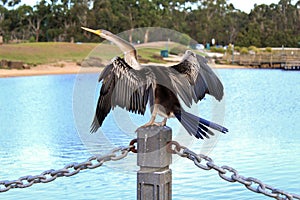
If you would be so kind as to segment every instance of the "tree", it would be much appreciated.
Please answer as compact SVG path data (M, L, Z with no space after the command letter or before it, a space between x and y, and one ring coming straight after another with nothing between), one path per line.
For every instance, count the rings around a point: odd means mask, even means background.
M1 35L4 34L5 30L5 25L4 23L5 17L8 11L4 6L0 5L0 33Z
M272 46L297 46L297 35L299 35L299 24L300 22L298 12L299 14L299 9L295 6L292 5L290 0L282 0L277 4L266 5L264 4L260 5L256 5L249 15L249 20L248 25L242 32L239 36L239 45L244 46L249 45L254 45L259 47Z
M10 27L9 27L11 35L10 38L12 40L25 40L30 37L30 31L28 27L28 20L27 20L29 12L30 12L31 8L30 6L22 5L15 10L11 10L8 14L8 16L10 20Z
M25 40L34 37L36 41L69 41L73 38L77 41L98 41L99 38L81 30L81 26L106 29L114 33L118 33L140 27L159 27L170 28L177 31L185 33L201 43L211 42L211 38L215 38L217 44L225 45L232 43L241 46L249 46L254 45L258 47L271 46L297 46L300 39L300 1L293 5L291 0L280 0L278 4L264 5L255 5L250 14L247 14L236 9L226 0L192 0L188 1L182 0L168 0L164 1L154 0L103 0L99 1L93 0L40 0L33 8L26 6L15 7L21 0L0 0L0 34L4 35L6 41L12 39ZM151 35L151 29L146 29L135 35L130 34L126 36L128 40L133 42L138 40L142 42L150 41L155 37Z
M39 3L29 10L28 17L29 26L35 36L35 41L38 42L40 38L42 22L50 15L50 7L46 1L47 0L43 0L39 2ZM47 24L45 21L44 26L47 26Z

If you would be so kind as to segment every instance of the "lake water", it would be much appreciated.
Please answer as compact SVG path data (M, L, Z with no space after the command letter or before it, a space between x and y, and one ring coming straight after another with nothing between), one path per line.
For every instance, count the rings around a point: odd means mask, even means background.
M92 136L87 131L92 118L96 96L98 74L86 74L84 75L61 75L9 78L0 79L0 180L13 180L26 175L37 175L48 169L59 169L72 162L83 162L95 152L103 153L119 145L128 145L129 141L135 137L134 129L149 120L149 113L144 117L133 115L129 115L125 112L117 109L106 119L103 129ZM300 194L300 127L299 119L300 113L300 72L272 70L221 69L217 71L220 76L225 87L226 98L220 105L211 102L211 98L207 98L193 109L199 109L201 115L208 119L214 119L222 122L229 129L229 133L212 139L214 148L210 147L208 152L218 166L228 165L238 170L241 175L248 177L255 177L270 185L293 193ZM13 189L0 195L0 199L10 200L17 199L27 200L36 199L52 200L63 199L83 200L90 199L136 199L136 155L131 153L125 160L114 162L110 162L99 168L92 170L86 170L72 177L64 177L47 184L36 184L31 187L23 189ZM249 191L243 186L237 183L228 183L221 179L215 171L204 171L198 168L189 160L175 156L171 167L173 171L173 199L268 199L267 197ZM183 131L175 120L170 120L169 124L173 129L174 139L187 145L192 150L203 153L203 147L210 144L209 140L195 140Z

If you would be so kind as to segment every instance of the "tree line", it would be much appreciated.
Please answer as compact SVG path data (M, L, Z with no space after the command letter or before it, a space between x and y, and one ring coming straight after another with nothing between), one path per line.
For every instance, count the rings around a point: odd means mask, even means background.
M217 44L224 45L232 43L238 46L275 47L280 47L283 45L287 47L299 47L300 43L300 1L293 4L291 0L280 0L278 4L264 5L255 5L249 14L237 9L225 0L192 0L188 1L182 0L167 0L163 1L155 0L61 0L42 0L36 3L33 7L26 5L19 5L21 0L0 0L0 33L3 37L5 42L16 40L37 42L48 41L77 41L81 42L92 41L98 41L98 39L90 34L84 32L79 28L82 26L99 29L98 28L109 30L114 33L118 33L140 27L160 27L172 29L187 34L195 40L204 44L209 43L213 37ZM146 34L143 42L147 42Z

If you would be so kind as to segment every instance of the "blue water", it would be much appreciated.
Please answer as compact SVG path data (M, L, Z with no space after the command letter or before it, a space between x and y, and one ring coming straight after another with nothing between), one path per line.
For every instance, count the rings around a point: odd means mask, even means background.
M85 161L93 152L103 153L118 145L127 145L131 139L135 137L134 131L136 127L146 122L149 114L145 118L128 114L118 109L108 116L101 131L91 137L87 130L92 119L97 90L97 74L86 74L84 75L63 75L8 78L0 79L0 180L13 180L25 175L37 175L48 169L59 169L68 163ZM300 72L273 70L221 69L217 71L225 87L226 97L219 107L211 103L211 98L206 98L197 108L203 117L220 121L229 129L229 134L210 139L217 145L209 148L209 155L219 165L228 165L238 170L241 175L255 177L272 186L294 193L300 194L300 126L299 122L300 110ZM0 193L0 199L22 199L26 200L37 199L53 200L62 199L84 200L82 199L136 199L136 155L130 154L127 158L121 161L107 163L102 167L92 170L86 170L72 177L64 177L47 184L36 184L31 187L23 189L13 189L4 193ZM171 167L173 171L173 199L268 199L262 195L248 191L245 187L237 183L229 183L222 180L215 171L204 171L195 167L191 161L175 156ZM175 139L181 143L187 143L189 148L197 152L203 152L203 147L210 142L197 141L182 131L176 120L171 120L168 124L172 126Z

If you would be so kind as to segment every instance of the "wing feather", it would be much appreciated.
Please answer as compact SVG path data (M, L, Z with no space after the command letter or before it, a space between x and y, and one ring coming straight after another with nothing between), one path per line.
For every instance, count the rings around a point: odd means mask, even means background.
M105 118L111 110L118 106L132 112L141 114L145 114L146 107L149 97L149 91L152 91L152 88L155 83L151 77L144 75L146 74L152 73L147 71L147 69L136 70L129 66L122 58L116 57L112 61L102 72L99 77L99 81L102 81L102 84L95 114L94 119L91 126L91 132L96 132L103 122Z
M185 54L181 62L177 65L171 66L171 69L175 70L181 74L185 76L188 81L189 86L192 87L193 95L188 96L191 101L193 98L196 103L204 98L205 94L209 94L213 96L220 101L223 96L223 86L220 80L209 66L205 58L188 50Z

